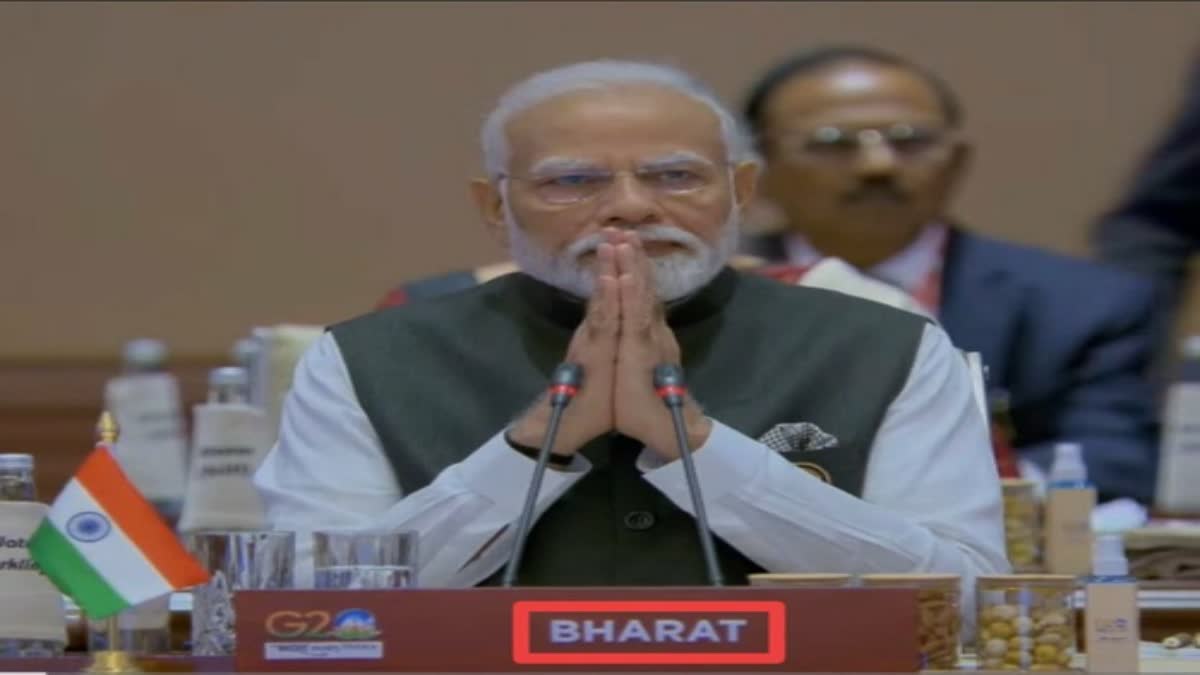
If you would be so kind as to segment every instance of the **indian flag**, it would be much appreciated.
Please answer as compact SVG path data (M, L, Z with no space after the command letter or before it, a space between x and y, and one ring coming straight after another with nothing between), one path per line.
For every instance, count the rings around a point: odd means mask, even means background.
M28 546L31 556L50 580L93 618L104 618L131 606L176 590L206 582L209 575L190 555L176 537L122 471L104 443L97 446L54 502L47 516L32 535Z

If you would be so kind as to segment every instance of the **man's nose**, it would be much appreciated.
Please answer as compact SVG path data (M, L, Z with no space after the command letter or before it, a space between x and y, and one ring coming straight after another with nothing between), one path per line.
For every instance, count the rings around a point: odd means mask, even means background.
M657 222L661 217L658 201L655 194L634 175L627 173L614 175L612 185L602 196L599 217L600 223L605 226L624 227L633 227Z
M877 130L867 130L860 135L856 167L860 176L877 176L894 174L898 167L898 159L895 151L887 140Z

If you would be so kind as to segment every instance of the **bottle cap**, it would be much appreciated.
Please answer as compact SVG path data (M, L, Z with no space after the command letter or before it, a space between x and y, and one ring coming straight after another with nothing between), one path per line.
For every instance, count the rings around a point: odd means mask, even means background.
M1081 445L1073 442L1059 442L1054 447L1054 457L1048 480L1052 483L1059 482L1068 482L1081 483L1087 481L1087 470L1083 458Z
M1096 537L1093 548L1093 576L1127 576L1129 572L1129 567L1124 547L1122 534L1101 534Z
M18 471L25 470L32 471L34 467L34 459L31 454L13 453L0 453L0 470Z
M248 386L248 375L245 368L234 366L227 366L214 369L210 372L209 379L209 386L214 389L218 388L222 389L233 388L244 388Z
M147 370L161 368L167 360L168 351L165 344L159 340L147 338L139 338L126 343L123 349L123 361L126 367L135 370Z
M234 362L243 367L250 368L254 362L262 352L262 345L257 339L248 337L237 340L230 352Z

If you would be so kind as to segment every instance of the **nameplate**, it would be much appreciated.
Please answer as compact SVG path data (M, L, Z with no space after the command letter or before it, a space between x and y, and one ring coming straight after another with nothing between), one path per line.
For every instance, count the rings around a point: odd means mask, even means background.
M916 594L912 589L650 588L540 588L418 589L379 591L298 590L239 591L235 596L237 646L235 664L241 672L293 671L492 672L532 671L575 672L638 670L773 672L915 672L919 667Z

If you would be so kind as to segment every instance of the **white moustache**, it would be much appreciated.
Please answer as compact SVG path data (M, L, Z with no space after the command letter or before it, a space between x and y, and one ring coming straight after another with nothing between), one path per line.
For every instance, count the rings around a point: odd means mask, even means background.
M677 227L664 225L650 225L640 227L632 232L644 243L652 243L663 242L679 244L685 247L693 254L706 248L705 243L693 234ZM603 233L597 232L571 243L565 250L566 255L573 259L577 259L585 254L594 253L602 243L606 243L607 239Z

